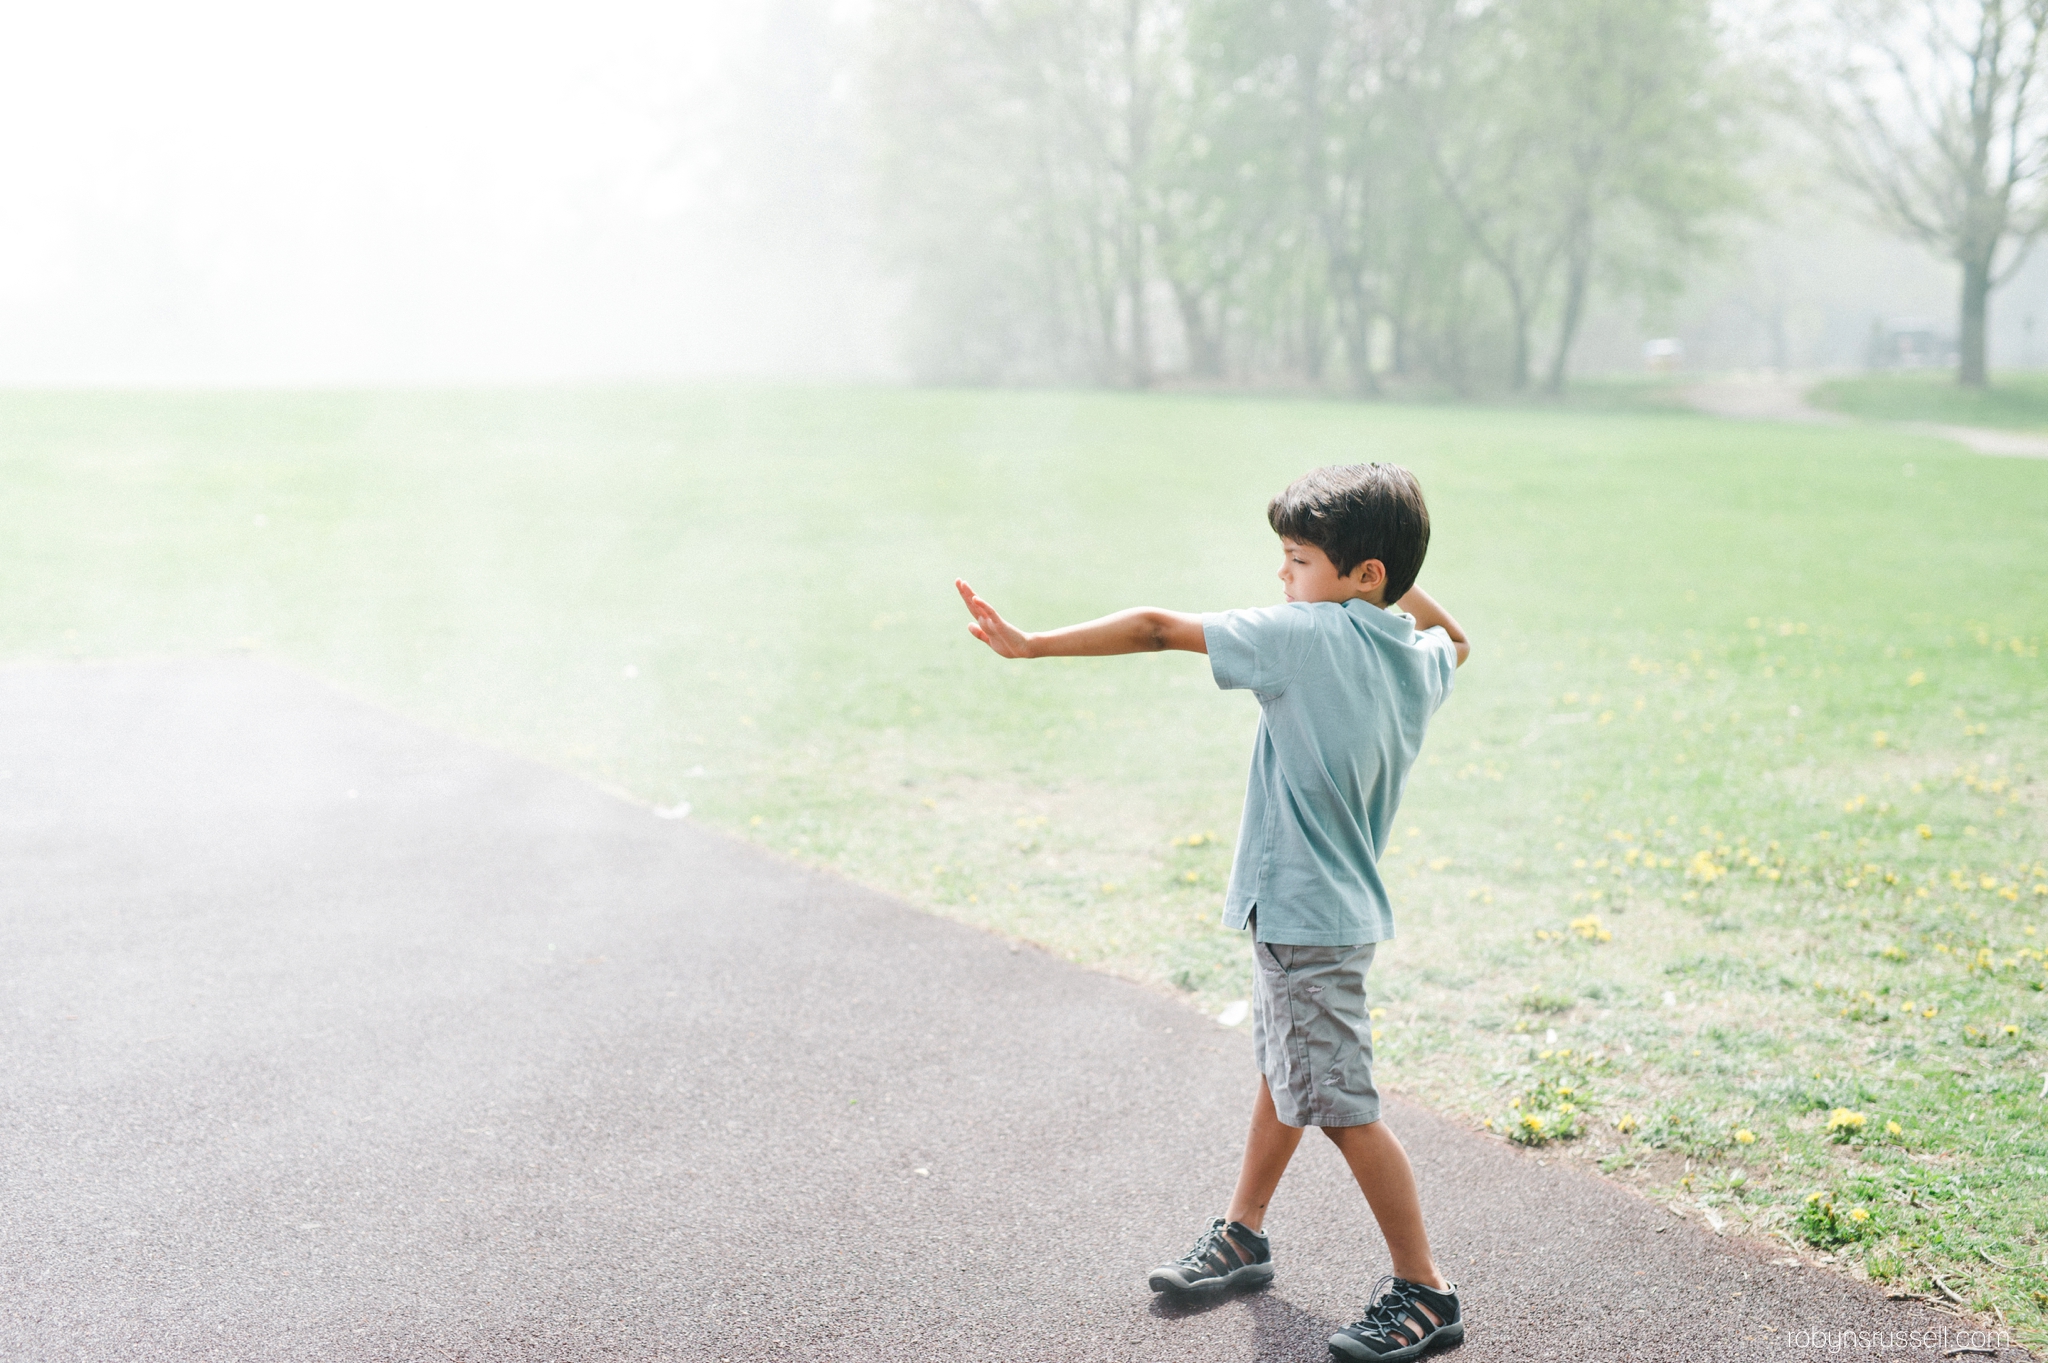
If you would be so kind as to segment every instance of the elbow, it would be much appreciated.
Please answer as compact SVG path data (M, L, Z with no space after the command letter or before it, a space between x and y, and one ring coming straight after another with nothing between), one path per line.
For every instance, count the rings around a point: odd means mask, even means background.
M1163 612L1148 609L1139 617L1139 642L1145 651L1164 651L1170 647L1169 621Z

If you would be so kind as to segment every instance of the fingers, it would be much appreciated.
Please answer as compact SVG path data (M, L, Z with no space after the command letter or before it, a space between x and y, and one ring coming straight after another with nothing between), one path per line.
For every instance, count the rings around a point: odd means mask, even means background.
M995 616L996 612L986 601L979 597L963 579L956 579L956 589L970 610L978 616L985 617Z
M975 619L968 625L969 634L1004 656L1014 656L1014 651L1009 645L1008 635L1013 633L992 606L973 592L966 580L955 578L956 589Z
M967 607L981 625L992 629L1000 623L1000 617L992 606L973 592L971 588L964 580L956 579L956 587Z

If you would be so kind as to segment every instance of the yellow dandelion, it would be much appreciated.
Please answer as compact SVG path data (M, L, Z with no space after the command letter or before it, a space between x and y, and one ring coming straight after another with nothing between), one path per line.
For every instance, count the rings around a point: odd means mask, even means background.
M1630 1134L1638 1129L1639 1124L1633 1115L1625 1113L1615 1121L1615 1128L1622 1134Z
M1933 830L1930 825L1924 823L1917 825L1916 831L1919 837L1925 840L1933 838Z
M1938 1013L1938 1006L1931 1005L1921 1010L1921 1017L1928 1019L1933 1019Z
M1754 1143L1756 1139L1754 1132L1745 1128L1737 1131L1734 1135L1735 1142L1744 1145L1749 1145Z
M1889 738L1887 732L1881 730L1872 733L1872 745L1877 748L1884 748L1888 746Z
M2009 1037L2016 1037L2019 1032L2018 1026L2014 1024L2005 1024L2002 1028L2003 1034Z
M1543 1120L1538 1114L1531 1113L1522 1115L1521 1124L1530 1133L1539 1135L1543 1132L1544 1126Z
M1926 682L1926 674L1922 671L1915 670L1906 680L1907 687L1916 687Z
M1852 1221L1860 1224L1870 1220L1870 1214L1866 1209L1859 1207L1851 1210L1849 1216Z
M1886 1124L1886 1131L1887 1135L1896 1138L1903 1135L1903 1129L1899 1123L1894 1120L1889 1120Z
M1837 1107L1832 1111L1827 1127L1827 1131L1857 1131L1862 1129L1867 1121L1867 1115L1850 1109Z

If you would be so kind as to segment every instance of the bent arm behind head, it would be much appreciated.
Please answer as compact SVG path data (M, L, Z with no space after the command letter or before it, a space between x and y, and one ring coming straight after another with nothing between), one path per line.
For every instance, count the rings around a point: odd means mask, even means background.
M1471 646L1467 637L1453 617L1419 587L1413 587L1396 604L1414 618L1417 630L1442 627L1456 647L1457 664L1461 667L1469 655Z

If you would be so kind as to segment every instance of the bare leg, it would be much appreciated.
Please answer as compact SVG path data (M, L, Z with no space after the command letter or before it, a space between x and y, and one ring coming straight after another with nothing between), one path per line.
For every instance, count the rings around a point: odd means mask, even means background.
M1255 1231L1262 1230L1263 1215L1303 1135L1303 1130L1280 1122L1264 1077L1259 1078L1253 1114L1238 1182L1226 1217Z
M1390 1250L1395 1276L1442 1291L1447 1286L1434 1264L1423 1222L1416 1184L1403 1147L1382 1121L1360 1126L1323 1128L1325 1135L1339 1148L1366 1198ZM1246 1156L1246 1171L1251 1169L1251 1151ZM1245 1185L1241 1177L1240 1196Z

